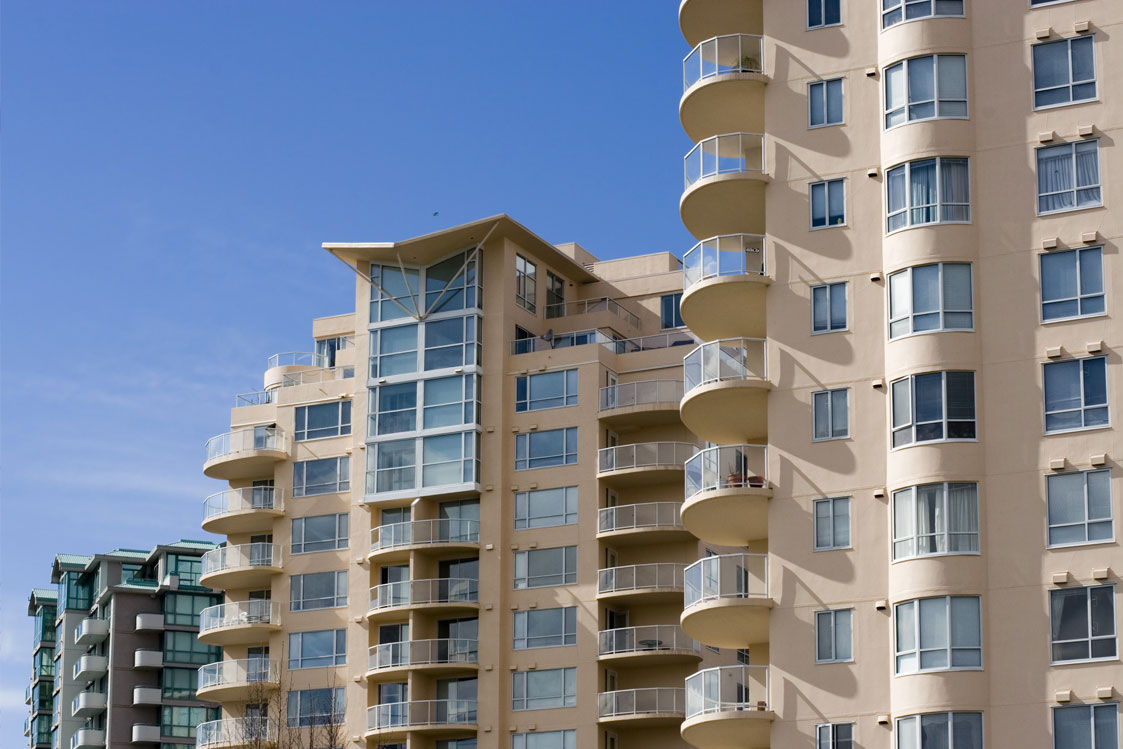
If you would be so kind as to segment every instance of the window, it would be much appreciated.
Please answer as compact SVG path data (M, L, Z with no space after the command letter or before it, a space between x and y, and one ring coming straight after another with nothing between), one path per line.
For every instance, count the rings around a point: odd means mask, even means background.
M1114 584L1079 588L1050 590L1052 663L1056 663L1117 658L1115 631Z
M661 329L668 329L684 327L685 326L680 313L680 303L682 295L680 292L675 294L663 295L661 298Z
M422 441L422 486L427 487L466 483L473 483L477 480L478 470L477 449L478 435L474 432L463 432L454 434L425 437Z
M1106 389L1106 357L1079 359L1044 364L1045 433L1061 432L1105 426L1109 424L1109 414Z
M194 632L169 630L164 633L164 639L163 658L165 662L171 663L205 665L221 659L221 648L203 644L198 641Z
M349 473L349 457L344 456L294 463L293 497L301 497L346 491L350 488Z
M347 602L347 571L330 571L326 572L290 576L290 610L294 612L345 606Z
M816 734L817 740L816 749L853 749L853 735L854 723L835 723L833 724L821 724L816 726Z
M563 317L566 315L565 302L565 280L552 272L547 271L546 276L546 305L545 314L546 318Z
M934 713L904 717L897 720L897 736L896 749L983 749L982 713L974 712L955 712L953 713Z
M885 124L886 129L909 122L939 118L968 118L966 63L964 55L930 55L906 60L886 68L884 76Z
M837 78L828 80L813 82L808 85L809 119L809 127L813 128L818 127L841 124L843 120L843 78Z
M161 718L160 735L164 737L185 738L195 738L197 726L201 723L218 719L220 709L195 706L166 705L161 707Z
M891 385L892 411L892 448L916 443L946 440L976 440L976 426L974 388L974 372L938 372L916 375L893 381Z
M221 597L168 592L164 597L163 607L165 625L195 627L199 627L199 614L203 609L221 603Z
M415 373L417 368L418 329L417 324L371 330L370 353L370 378L384 378L398 375Z
M525 470L545 467L575 464L577 460L577 445L578 429L575 427L517 434L515 435L515 470Z
M821 28L826 26L839 25L841 21L841 12L840 8L841 0L808 0L807 11L807 25L809 29Z
M1047 480L1049 546L1065 546L1113 540L1113 530L1110 479L1110 469L1048 475Z
M1033 45L1034 107L1042 108L1096 99L1097 95L1094 55L1094 38L1090 35Z
M964 0L882 0L882 28L888 28L901 22L922 18L936 16L964 16Z
M560 547L514 552L514 589L523 589L572 584L576 583L577 546Z
M512 735L511 749L577 749L576 730L570 729L530 733L518 733Z
M833 226L842 226L845 222L845 179L841 179L811 183L810 189L811 229Z
M422 423L424 429L432 429L463 424L478 424L480 420L480 406L478 398L478 378L475 374L426 380L422 384L424 389Z
M513 648L517 650L572 645L576 644L576 606L526 611L515 611L514 616L514 641Z
M821 611L815 613L816 641L816 663L844 662L853 660L852 647L852 609Z
M419 296L419 269L413 268L403 269L397 266L383 266L375 264L371 266L371 294L370 317L371 322L387 321L417 315L416 300Z
M377 443L368 449L368 475L367 494L413 489L416 483L416 441L412 439ZM370 479L373 472L373 481Z
M346 665L346 630L340 629L308 632L290 633L288 640L289 661L288 666L289 670Z
M1040 256L1040 268L1042 307L1042 321L1047 322L1105 314L1105 304L1102 260L1102 247L1046 253Z
M1118 749L1118 723L1119 705L1103 704L1053 707L1053 749Z
M417 430L417 382L408 382L371 388L369 401L370 411L370 420L368 435L372 437L383 435Z
M847 282L838 282L829 284L812 287L812 333L834 332L847 329Z
M528 671L516 671L513 675L513 691L512 710L530 710L571 707L576 705L576 667Z
M427 314L479 307L480 278L477 272L479 261L479 252L470 249L456 254L427 267L425 271L425 301Z
M516 304L533 314L536 310L536 264L516 254L516 287L515 298Z
M850 499L846 497L815 500L814 505L814 525L815 551L850 548Z
M896 671L897 675L929 671L972 669L982 669L980 597L975 596L950 596L916 599L895 605L896 657Z
M342 513L296 518L292 520L292 554L299 554L329 550L344 549L348 548L348 514Z
M973 328L972 270L970 263L939 263L917 266L893 273L889 277L890 311L889 334L890 339L918 333L952 330L969 330Z
M167 558L167 566L168 574L177 575L180 587L185 586L199 587L199 580L202 569L202 561L201 556L190 556L174 554L169 554ZM71 606L69 600L66 608L89 608L89 602L87 598L85 605Z
M162 672L162 695L163 699L192 701L196 700L197 681L198 673L197 669L177 668L164 668Z
M893 560L948 554L976 553L980 550L977 483L935 483L910 487L893 492Z
M813 392L813 439L817 441L845 438L849 436L848 421L848 388Z
M542 527L577 524L577 502L578 490L576 486L521 492L515 494L515 530Z
M321 359L326 367L330 368L335 367L336 355L338 351L347 349L352 347L353 343L351 337L347 336L338 336L334 337L315 340L315 352Z
M887 195L887 228L890 233L907 227L939 223L970 223L970 187L968 159L941 157L910 162L890 169L886 173Z
M569 369L517 377L515 411L522 412L578 405L578 369Z
M478 361L477 316L471 315L428 322L424 324L424 370L429 371L475 365Z
M1102 206L1098 157L1098 139L1037 148L1038 213L1042 214Z
M351 400L344 400L336 402L307 406L300 406L295 409L295 441L302 441L347 435L351 434Z
M342 724L344 720L344 688L339 687L332 689L313 689L293 691L288 691L287 708L287 723L289 727L304 727L318 725Z

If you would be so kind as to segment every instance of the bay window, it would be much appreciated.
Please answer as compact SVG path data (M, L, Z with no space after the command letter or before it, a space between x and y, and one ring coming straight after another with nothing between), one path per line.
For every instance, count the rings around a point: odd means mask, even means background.
M946 440L975 440L977 436L975 400L975 376L973 372L937 372L914 375L891 382L892 434L892 448L918 443Z
M935 483L904 488L893 493L893 560L948 554L976 553L980 550L979 532L978 489L976 483Z
M972 269L970 263L937 263L905 269L889 275L890 339L917 333L951 330L969 330L973 328Z
M939 118L964 118L968 117L966 57L962 55L930 55L902 61L886 68L884 73L885 119L885 128L888 129L907 122Z
M887 230L891 233L908 227L940 223L970 223L970 185L968 159L939 157L905 163L890 169L886 173L887 197Z
M982 669L981 624L981 599L977 596L947 596L910 600L894 605L896 654L895 661L897 675L931 671L970 669Z

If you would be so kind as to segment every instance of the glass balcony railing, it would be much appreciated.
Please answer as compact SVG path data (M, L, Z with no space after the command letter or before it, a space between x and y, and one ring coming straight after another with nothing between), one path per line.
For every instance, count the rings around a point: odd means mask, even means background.
M741 553L706 557L686 567L684 575L684 609L710 600L731 599L768 598L768 554L745 554Z
M601 508L598 512L598 533L606 533L630 530L641 530L647 528L682 528L680 515L681 503L675 502L653 502Z
M766 173L764 146L764 135L755 133L731 133L708 138L698 143L684 158L684 167L685 189L689 188L701 179L712 177L723 174L744 173Z
M606 311L620 318L633 327L639 327L641 323L640 319L637 315L621 306L616 300L608 297L599 297L597 298L546 305L545 310L545 318L550 319Z
M683 88L684 92L701 80L728 73L755 73L759 74L763 72L763 50L762 37L758 35L740 34L730 34L709 39L698 44L683 60Z
M228 627L254 625L268 625L279 626L281 619L281 605L277 602L266 600L248 600L246 601L227 603L205 608L200 612L200 634Z
M697 716L732 711L769 711L769 672L767 666L736 665L705 669L686 678L685 685L686 697L685 716L688 720Z
M649 591L653 592L672 591L683 589L684 581L684 565L676 563L646 563L648 564L627 565L598 570L598 594L605 594Z
M370 588L370 612L390 607L435 604L468 604L478 602L478 580L469 578L438 578L385 583Z
M663 349L677 346L698 344L697 339L687 331L677 331L632 338L623 338L609 329L591 329L575 332L550 334L549 336L535 336L511 341L511 354L521 354L591 344L602 344L615 354L623 354Z
M379 644L370 648L368 658L368 671L411 666L463 664L476 664L478 660L478 641L473 639L431 639L429 640L414 640Z
M198 727L196 733L196 746L200 748L218 745L243 746L272 746L277 736L276 724L270 719L263 717L245 717L241 718L230 718L202 723Z
M679 625L648 625L604 630L598 632L598 655L603 656L630 654L656 654L667 651L678 652L686 651L700 653L702 648L699 643L685 634Z
M685 464L685 498L689 500L701 492L732 488L765 488L769 486L768 476L767 445L740 444L707 448L692 456Z
M685 688L657 687L620 690L598 693L598 718L604 719L618 717L639 717L645 715L685 715Z
M456 543L479 543L479 522L474 520L445 518L439 519L420 520L383 525L372 529L370 551L374 552L403 547Z
M599 409L603 411L612 409L662 403L677 405L684 393L683 381L676 380L650 380L618 384L601 388L599 394Z
M323 354L311 352L285 352L272 355L268 358L267 365L267 369L284 366L306 366L320 368L324 368L328 367L328 357Z
M646 467L683 466L698 450L697 446L691 443L669 442L655 442L651 443L639 443L603 448L598 451L598 472L606 472Z
M697 387L715 382L733 380L768 379L766 339L730 338L703 343L689 353L684 359L684 389L688 395Z
M415 728L419 727L474 724L477 720L477 702L473 700L428 700L380 704L368 707L367 716L367 731L379 731L396 728Z
M215 688L236 684L259 683L270 683L279 681L279 663L266 658L251 658L249 659L227 660L201 666L198 670L197 684L199 690Z
M205 553L202 557L202 574L205 575L235 569L251 567L279 567L281 563L281 550L280 545L269 543L251 543L239 545L222 547Z
M235 408L268 404L276 402L276 390L267 390L265 391L258 391L249 393L237 394L235 398Z
M208 461L247 451L272 450L287 451L287 439L284 431L276 427L255 427L237 430L216 436L206 442L206 460Z
M354 366L338 366L336 367L327 367L293 372L282 375L280 387L293 387L306 384L317 384L334 381L354 378Z
M224 490L208 496L204 501L204 520L229 513L259 510L283 510L283 489L271 487L247 487L245 488Z
M675 331L627 339L620 339L605 343L606 347L618 354L623 354L664 349L680 346L692 345L698 342L689 331Z
M745 275L766 275L766 238L762 235L733 234L714 237L701 241L683 255L683 287L686 292L696 283L718 277Z

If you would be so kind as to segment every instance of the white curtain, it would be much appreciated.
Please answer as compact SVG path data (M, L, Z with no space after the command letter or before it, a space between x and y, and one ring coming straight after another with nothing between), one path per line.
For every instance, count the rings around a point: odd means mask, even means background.
M910 167L910 202L912 206L910 224L921 224L935 222L937 218L936 202L937 198L937 186L936 163L935 159L912 163Z
M1076 199L1077 206L1084 206L1097 205L1101 203L1100 179L1098 165L1098 142L1074 143L1075 153L1075 163L1077 194Z
M942 159L940 163L942 195L942 209L941 221L951 221L964 222L970 220L970 195L968 161L964 159Z
M972 483L948 484L949 551L979 551L979 537L977 487Z
M1069 208L1074 205L1073 184L1072 147L1068 144L1038 149L1037 157L1039 209L1041 213Z

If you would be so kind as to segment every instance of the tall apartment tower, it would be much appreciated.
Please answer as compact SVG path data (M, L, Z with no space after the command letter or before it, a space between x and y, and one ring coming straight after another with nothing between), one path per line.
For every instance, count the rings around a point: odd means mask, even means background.
M51 728L53 708L53 691L55 671L54 654L56 643L56 632L57 592L52 588L34 588L29 598L28 615L33 618L32 670L30 680L25 692L25 702L29 707L29 717L25 719L24 734L28 739L29 749L49 749L52 745Z

